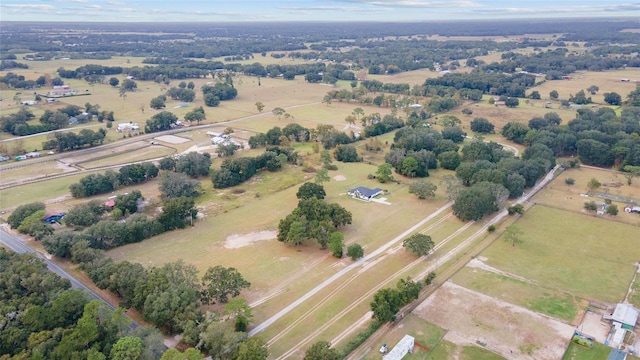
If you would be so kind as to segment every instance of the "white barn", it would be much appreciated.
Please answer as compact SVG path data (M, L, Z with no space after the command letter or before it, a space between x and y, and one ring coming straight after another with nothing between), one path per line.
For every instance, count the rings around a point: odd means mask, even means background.
M403 358L407 353L412 353L414 347L415 341L414 337L409 335L405 335L391 351L387 354L383 356L383 360L399 360Z

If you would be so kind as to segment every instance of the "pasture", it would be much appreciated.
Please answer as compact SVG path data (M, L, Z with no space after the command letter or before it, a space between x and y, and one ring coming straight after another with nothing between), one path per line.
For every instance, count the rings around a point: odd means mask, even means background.
M528 210L515 224L523 231L523 243L514 246L500 239L481 254L488 259L484 263L493 267L538 283L547 288L560 290L576 297L608 303L614 303L623 300L636 269L636 263L640 257L640 249L637 245L637 227L539 205Z
M605 200L597 196L588 197L584 196L589 192L587 184L593 177L603 185L595 191L625 198L640 200L640 182L637 177L633 179L632 185L627 185L627 178L620 172L582 166L581 168L565 170L532 199L535 203L592 217L596 215L584 210L584 202L593 201L601 203ZM597 217L638 226L640 222L640 215L624 212L624 208L628 203L619 201L612 201L617 205L619 212L617 216L599 215ZM564 182L568 179L574 179L574 185L569 185Z

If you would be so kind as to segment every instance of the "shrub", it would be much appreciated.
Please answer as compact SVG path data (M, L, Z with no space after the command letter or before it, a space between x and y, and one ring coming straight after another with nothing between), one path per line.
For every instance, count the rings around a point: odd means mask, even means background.
M487 229L487 230L489 233L493 233L496 229L495 225L489 225Z
M566 180L565 178L565 184L570 185L570 186L575 184L575 179L571 178L567 178Z

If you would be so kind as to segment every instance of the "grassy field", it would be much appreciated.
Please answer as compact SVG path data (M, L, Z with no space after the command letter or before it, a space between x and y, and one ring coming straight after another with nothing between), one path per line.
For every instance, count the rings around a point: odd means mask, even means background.
M542 283L536 284L523 281L519 279L487 271L479 268L466 267L454 276L453 281L457 284L523 307L560 319L577 324L577 319L581 309L585 308L589 304L585 300L556 289L545 288Z
M62 172L76 171L76 168L67 167L59 163L52 161L40 163L2 171L2 175L0 178L0 184L5 184L19 181L23 181L38 177L49 176L64 173Z
M597 343L593 344L593 348L589 349L583 347L571 342L567 350L562 359L563 360L601 360L606 359L611 351L611 348L605 345ZM636 360L639 358L632 356L627 356L627 360Z
M82 167L89 169L106 166L115 165L146 160L169 156L175 153L177 151L172 148L164 146L152 146L136 150L132 152L119 154L117 155L108 157L98 160L79 163Z
M534 206L516 224L524 233L524 242L514 247L503 241L499 240L481 254L489 259L485 262L494 267L539 283L548 288L566 291L577 296L609 303L614 303L623 299L636 268L635 264L640 256L640 248L635 244L638 231L636 227L629 225L586 216L543 206Z
M406 334L413 336L417 342L431 348L437 347L437 346L447 331L414 315L408 314L402 321L402 326L397 326L393 328L386 334L384 338L374 344L372 351L363 359L368 360L380 359L380 355L378 351L383 344L387 344L390 351ZM415 353L406 355L403 359L423 359L425 355L429 356L425 350L415 347Z
M588 201L601 201L605 200L598 197L585 197L580 195L588 193L587 183L593 178L599 181L603 185L595 192L601 192L613 195L640 200L640 181L636 178L634 182L631 186L627 185L627 180L622 173L608 170L582 167L577 169L570 169L566 170L557 177L532 199L534 202L540 204L577 213L587 214L584 209L584 203ZM640 216L636 214L624 212L624 208L628 203L614 201L613 203L617 205L619 212L617 216L613 217L605 215L599 217L626 223L633 225L640 226ZM570 178L575 180L573 185L566 185L565 180ZM614 184L619 184L622 186L608 186Z

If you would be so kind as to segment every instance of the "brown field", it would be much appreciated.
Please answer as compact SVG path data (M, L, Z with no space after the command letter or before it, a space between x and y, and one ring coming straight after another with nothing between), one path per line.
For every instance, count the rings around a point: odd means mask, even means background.
M624 100L631 91L635 90L637 84L632 81L640 81L640 70L637 68L630 68L622 70L614 70L598 72L586 71L582 71L576 72L571 80L556 80L544 82L528 90L527 94L532 91L537 90L545 101L549 99L549 94L552 90L556 90L559 95L559 99L569 99L570 95L578 92L583 89L587 96L592 98L594 103L606 105L603 94L609 92L615 92L621 95ZM595 95L590 95L586 89L591 85L595 85L599 87L599 92ZM627 78L631 80L630 82L621 82L621 78Z
M413 313L422 318L447 330L449 334L465 339L471 343L475 343L478 339L486 344L485 348L509 359L557 359L561 358L573 334L574 327L525 309L464 288L447 282L430 297L415 309Z

